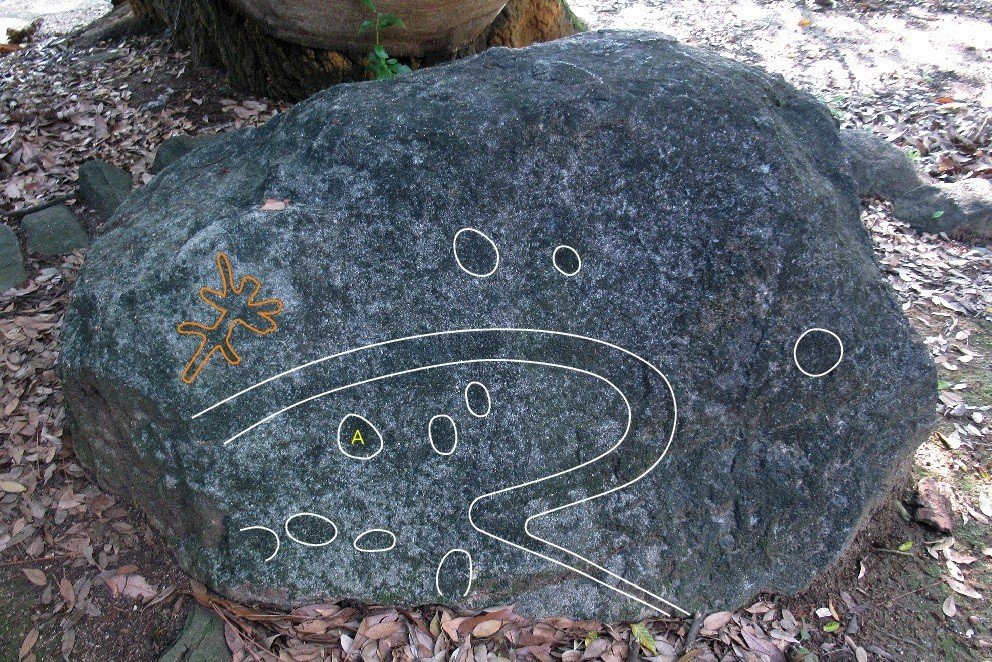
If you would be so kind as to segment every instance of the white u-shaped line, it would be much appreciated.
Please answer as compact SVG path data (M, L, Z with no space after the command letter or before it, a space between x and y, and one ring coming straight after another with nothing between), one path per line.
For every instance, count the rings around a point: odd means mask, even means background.
M673 441L678 419L678 408L674 391L668 379L656 366L629 350L609 342L568 332L527 328L497 327L493 328L461 329L420 334L398 338L338 352L294 367L259 382L221 400L193 415L194 419L258 387L313 365L365 350L422 338L484 332L511 332L541 334L566 337L597 343L629 355L656 373L664 382L672 399L673 417L670 434L662 453L649 468L632 480L603 492L530 516L525 523L525 532L533 539L570 555L611 577L687 615L688 611L601 566L573 551L555 544L532 533L529 528L532 521L548 514L602 497L630 486L643 478L656 468L665 457ZM479 527L474 521L472 511L476 503L482 499L547 480L560 477L601 460L621 445L629 432L632 422L632 413L629 401L623 392L608 379L596 373L572 366L524 359L490 358L453 361L418 367L378 376L327 390L302 399L273 412L240 431L225 441L224 445L229 444L245 434L284 413L304 404L340 391L394 377L445 367L475 363L515 363L560 368L591 376L605 382L619 394L626 406L627 422L624 432L613 446L594 458L556 473L476 497L469 506L469 522L476 532L570 570L604 587L667 616L668 612L634 595L609 584L575 567L502 538Z

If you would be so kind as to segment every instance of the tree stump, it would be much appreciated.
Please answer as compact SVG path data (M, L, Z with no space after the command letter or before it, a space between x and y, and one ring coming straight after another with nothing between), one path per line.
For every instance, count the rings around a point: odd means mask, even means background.
M334 84L368 78L364 53L342 52L309 47L285 41L270 35L260 23L236 10L227 0L128 0L136 15L152 18L171 27L175 36L203 62L223 67L227 71L231 86L246 93L292 101L298 101ZM414 69L473 54L492 46L520 47L564 37L586 29L584 24L570 10L564 0L510 0L492 24L470 45L456 52L434 52L415 58L401 58Z

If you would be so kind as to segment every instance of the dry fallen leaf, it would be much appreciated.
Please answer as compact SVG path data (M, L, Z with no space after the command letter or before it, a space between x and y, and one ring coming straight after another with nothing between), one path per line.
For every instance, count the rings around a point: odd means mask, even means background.
M48 582L45 574L43 571L36 569L23 569L23 572L31 583L37 586L46 586Z
M948 595L942 605L942 610L945 615L949 617L954 617L957 611L956 606L953 595Z
M485 638L491 636L500 630L502 626L502 622L498 620L489 620L478 624L472 631L472 636L478 638Z
M147 600L155 597L157 593L156 589L150 585L143 576L135 574L119 575L106 579L105 582L114 597L122 596L135 599Z
M944 576L944 579L951 589L964 596L979 600L983 599L983 595L975 589L961 581L954 579L950 577Z
M278 211L285 210L288 206L288 200L282 200L269 198L264 201L260 208L263 211Z
M727 624L733 616L731 612L721 611L709 615L703 620L702 629L712 632L717 632Z
M39 639L39 631L37 628L33 628L26 636L21 645L19 652L18 659L22 660L26 658Z

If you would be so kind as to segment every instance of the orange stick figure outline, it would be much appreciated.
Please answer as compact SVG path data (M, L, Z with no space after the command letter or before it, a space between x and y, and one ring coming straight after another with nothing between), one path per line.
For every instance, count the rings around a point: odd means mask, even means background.
M179 334L197 336L201 342L182 371L182 381L188 385L193 383L216 352L220 352L228 365L238 365L242 359L232 344L232 334L239 325L261 337L277 331L278 327L274 317L283 311L283 302L277 298L256 300L262 286L261 281L254 276L246 275L236 282L228 255L222 251L215 256L216 267L221 283L221 289L204 286L199 289L199 297L219 314L210 326L188 320L179 323L176 330ZM227 322L228 315L233 307L223 305L225 299L233 295L243 298L250 285L244 305L244 312L258 317L257 321L238 316ZM224 337L217 338L222 332Z

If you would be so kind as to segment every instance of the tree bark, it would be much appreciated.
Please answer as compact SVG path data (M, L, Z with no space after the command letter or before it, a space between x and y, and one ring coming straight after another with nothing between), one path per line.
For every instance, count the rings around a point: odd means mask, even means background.
M334 84L366 78L365 55L310 48L280 40L269 35L258 22L238 12L225 0L128 0L136 14L140 11L172 27L174 34L199 60L226 68L231 86L246 93L292 101L300 100ZM584 25L569 9L565 0L510 0L497 18L475 43L456 53L431 53L417 59L404 59L413 68L427 66L478 52L492 46L521 47L570 35L585 29Z

